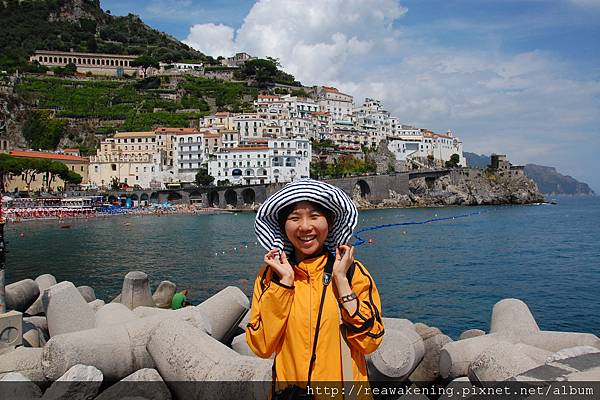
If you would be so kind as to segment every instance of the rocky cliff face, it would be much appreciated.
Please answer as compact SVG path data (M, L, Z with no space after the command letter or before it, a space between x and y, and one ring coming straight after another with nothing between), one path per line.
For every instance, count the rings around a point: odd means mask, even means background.
M525 204L543 202L544 198L533 181L524 175L522 171L486 172L481 170L473 169L458 169L445 176L435 179L418 178L410 180L409 186L410 194L400 194L390 190L390 197L380 204L375 206L362 200L358 203L361 208L386 207L418 207L441 206L491 205L506 204Z

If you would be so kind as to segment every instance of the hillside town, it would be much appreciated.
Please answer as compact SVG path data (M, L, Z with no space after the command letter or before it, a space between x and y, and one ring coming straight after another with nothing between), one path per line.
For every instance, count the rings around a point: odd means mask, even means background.
M64 163L74 172L82 176L80 188L105 189L127 187L161 189L178 188L198 182L198 173L214 178L206 182L217 185L243 185L283 183L311 176L311 165L335 164L348 159L364 161L367 153L374 153L384 145L393 156L394 163L382 172L371 169L369 173L382 173L441 168L453 158L454 165L466 166L462 141L450 131L442 134L406 124L386 110L378 99L367 98L359 105L351 95L330 86L301 87L303 95L276 94L271 90L263 90L253 101L253 112L238 113L223 111L201 117L190 127L158 127L152 130L137 132L118 131L100 139L95 155L84 156L75 148L60 149L55 152L11 149L10 143L3 143L0 150L18 158L47 159ZM255 58L243 52L221 60L222 68L204 68L203 64L162 63L157 67L135 66L134 57L117 55L46 51L36 51L29 61L50 67L64 67L74 64L79 74L121 76L128 74L138 77L196 75L220 79L233 79L231 72ZM12 176L6 183L7 191L52 191L65 189L65 182L58 176L51 187L46 181L47 174L39 173L30 177Z

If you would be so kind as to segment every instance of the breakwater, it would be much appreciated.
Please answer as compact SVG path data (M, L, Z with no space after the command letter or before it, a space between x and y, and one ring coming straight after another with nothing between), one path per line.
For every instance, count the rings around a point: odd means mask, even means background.
M123 279L120 294L110 302L97 299L91 286L76 287L69 281L58 282L54 276L47 274L13 283L7 287L7 305L12 312L3 316L2 322L20 332L10 337L13 342L0 349L0 394L11 397L40 398L59 398L63 397L115 399L121 396L170 399L217 399L230 398L265 399L270 389L272 360L256 358L246 344L244 331L248 316L249 300L240 289L232 286L226 287L200 304L173 311L165 309L178 287L171 281L161 281L152 295L148 276L142 271L129 271ZM380 348L366 356L372 390L383 391L403 384L414 389L421 387L494 387L505 380L528 381L528 387L560 380L600 380L600 339L592 333L542 331L526 304L519 299L503 299L491 309L490 330L468 329L455 341L435 327L401 318L384 318L386 334ZM219 383L218 390L201 382Z

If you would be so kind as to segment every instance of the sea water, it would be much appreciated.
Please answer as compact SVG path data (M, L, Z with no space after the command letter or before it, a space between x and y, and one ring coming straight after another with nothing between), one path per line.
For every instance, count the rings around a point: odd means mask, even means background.
M358 246L355 257L363 262L373 277L381 294L383 316L405 318L437 327L455 339L465 330L475 328L488 330L493 304L504 298L519 298L528 304L541 329L550 330L590 332L600 336L600 197L569 198L561 197L558 205L361 210L358 228L455 216L481 212L467 217L421 225L401 226L371 230L360 235L371 242ZM8 283L50 272L59 280L70 280L76 285L89 285L95 289L97 297L109 301L119 293L124 275L130 270L141 270L150 275L152 290L164 279L177 283L178 289L189 289L192 303L200 302L229 285L239 286L250 298L255 277L265 251L256 242L253 227L255 213L234 214L113 217L71 221L71 229L62 229L57 221L10 224L6 226Z

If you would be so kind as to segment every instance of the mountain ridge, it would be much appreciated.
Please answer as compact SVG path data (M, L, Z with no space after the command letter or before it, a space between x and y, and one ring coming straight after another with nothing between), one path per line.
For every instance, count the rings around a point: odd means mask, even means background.
M157 30L144 23L139 16L131 14L124 16L112 16L109 12L102 10L99 0L5 0L0 2L0 67L10 72L18 69L26 72L34 67L28 63L28 58L35 50L78 51L83 52L140 55L147 54L159 61L192 61L217 64L215 59L200 52L181 42L172 36Z
M558 172L555 167L546 166L529 163L524 166L524 173L535 182L541 192L547 195L595 195L595 192L590 188L588 184L579 181L568 175L564 175ZM475 153L467 152L463 152L468 166L478 168L487 168L490 162L490 157L486 155L479 155Z

